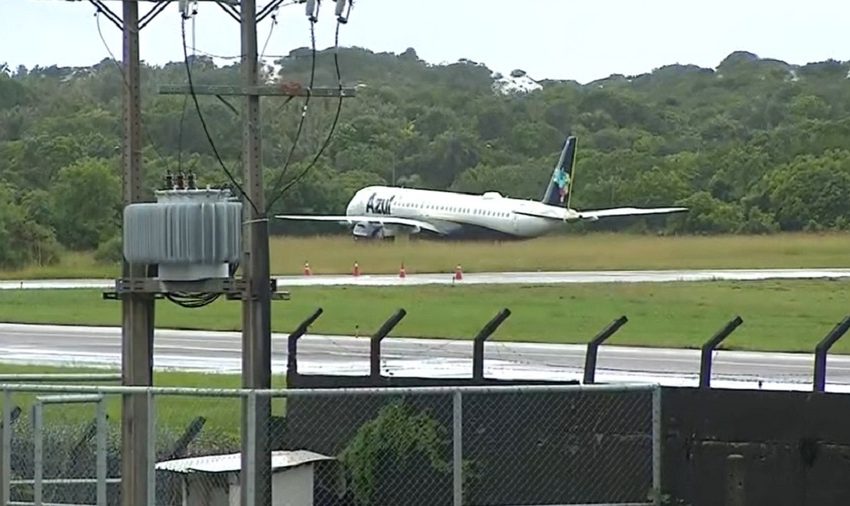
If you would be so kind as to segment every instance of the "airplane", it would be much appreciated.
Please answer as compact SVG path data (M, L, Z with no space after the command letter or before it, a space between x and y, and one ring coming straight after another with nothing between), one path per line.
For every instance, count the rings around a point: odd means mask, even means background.
M683 207L643 208L627 207L582 211L570 208L575 169L576 137L568 135L542 199L538 201L505 197L492 190L479 195L463 193L387 186L368 186L357 191L348 204L345 215L276 215L280 219L287 220L335 222L350 226L354 239L392 239L401 234L420 234L424 237L467 239L530 239L544 235L567 223L594 221L608 217L674 213L688 211Z

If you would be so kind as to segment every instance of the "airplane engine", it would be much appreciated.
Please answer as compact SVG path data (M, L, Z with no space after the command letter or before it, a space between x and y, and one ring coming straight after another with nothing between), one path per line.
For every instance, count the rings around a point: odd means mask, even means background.
M396 227L375 223L359 222L352 228L352 233L356 239L393 240L399 232Z

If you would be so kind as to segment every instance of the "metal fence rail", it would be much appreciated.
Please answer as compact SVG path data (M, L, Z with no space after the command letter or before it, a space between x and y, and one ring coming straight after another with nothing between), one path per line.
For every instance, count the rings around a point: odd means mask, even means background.
M120 504L120 399L126 394L147 395L153 437L147 441L151 465L147 481L151 505L182 506L189 496L208 504L231 495L241 473L259 473L270 481L273 494L310 494L313 504L504 505L657 504L661 479L660 386L648 384L491 386L267 390L20 384L2 384L2 465L0 469L2 504L45 504L44 487L51 488L50 502L107 505ZM252 438L267 429L272 452L272 466L261 469L239 455L241 437ZM272 401L272 419L241 421L242 402ZM67 402L96 402L95 443L91 444L91 406L86 410ZM56 471L58 455L75 455L76 465Z

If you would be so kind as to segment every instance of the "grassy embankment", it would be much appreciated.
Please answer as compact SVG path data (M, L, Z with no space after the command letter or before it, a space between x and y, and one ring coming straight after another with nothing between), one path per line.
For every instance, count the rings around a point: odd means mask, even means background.
M625 314L631 321L609 340L610 344L652 346L697 347L737 313L745 320L744 325L725 342L728 348L756 350L807 351L848 312L847 302L850 298L850 281L787 281L611 284L576 284L553 286L502 286L346 287L292 287L292 300L273 303L273 330L287 332L319 306L325 310L310 332L364 336L371 333L398 308L406 308L408 315L391 334L395 336L416 337L471 338L500 308L509 307L513 314L494 335L495 340L577 343L585 342L613 319ZM0 292L0 322L47 323L118 326L120 321L120 303L102 300L98 290L25 290ZM239 330L241 306L237 302L219 301L202 309L186 310L168 302L158 303L157 326L164 328ZM838 342L835 352L850 352L850 341Z
M402 261L408 272L451 272L459 262L467 272L603 269L749 268L847 267L850 248L850 234L781 234L765 236L659 237L644 235L598 233L583 235L551 236L529 241L505 243L457 243L430 241L400 241L393 243L356 242L347 236L308 237L274 237L271 242L271 272L276 275L301 274L305 260L309 262L315 274L349 273L356 260L364 273L396 273ZM98 264L89 253L68 253L55 265L0 272L1 279L59 278L111 278L118 274L118 267Z

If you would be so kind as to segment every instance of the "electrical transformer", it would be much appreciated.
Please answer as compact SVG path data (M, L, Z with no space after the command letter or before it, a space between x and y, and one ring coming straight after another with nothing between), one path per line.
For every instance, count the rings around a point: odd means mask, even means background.
M123 223L123 253L129 263L156 264L158 268L158 279L165 281L195 281L207 279L232 277L231 267L239 263L241 252L241 236L242 204L231 197L229 190L194 188L194 183L183 189L181 185L155 192L157 201L153 203L136 203L125 207Z

